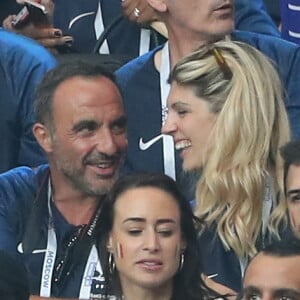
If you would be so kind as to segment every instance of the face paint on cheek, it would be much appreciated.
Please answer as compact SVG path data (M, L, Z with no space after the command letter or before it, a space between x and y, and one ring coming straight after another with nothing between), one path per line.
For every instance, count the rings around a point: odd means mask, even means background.
M122 244L118 242L117 245L117 254L118 258L123 258L124 257Z

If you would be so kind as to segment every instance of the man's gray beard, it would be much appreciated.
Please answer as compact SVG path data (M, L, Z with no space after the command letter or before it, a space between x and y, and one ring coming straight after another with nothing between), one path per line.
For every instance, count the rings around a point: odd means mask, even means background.
M69 180L74 188L75 189L80 191L87 196L97 197L102 196L107 194L116 180L117 176L117 174L112 178L108 180L107 179L107 184L106 186L102 186L98 188L94 188L87 183L82 180L83 176L76 174L74 174L65 170L61 170L64 174Z

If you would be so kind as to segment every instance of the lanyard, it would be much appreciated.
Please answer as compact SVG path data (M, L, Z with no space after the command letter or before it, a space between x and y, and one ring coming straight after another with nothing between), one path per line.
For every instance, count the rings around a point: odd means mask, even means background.
M142 28L140 31L139 55L141 55L147 53L150 49L150 38L151 30ZM102 14L100 1L99 0L98 7L98 8L95 19L94 26L95 31L96 35L96 40L97 38L97 41L101 34L104 30L104 24ZM105 39L102 44L99 50L99 53L108 54L110 53L109 47L106 39Z
M53 216L51 208L51 194L52 194L50 181L49 180L48 189L48 214L49 212L48 228L47 247L46 251L43 265L41 282L40 291L40 295L43 297L50 297L51 293L51 287L53 271L54 268L57 251L57 242L55 233L54 228L53 220Z
M170 90L170 86L168 83L168 79L170 71L170 65L169 48L168 41L162 49L161 55L160 78L161 103L162 119L162 125L165 121L166 114L165 113L167 105L167 98ZM172 137L168 135L162 135L163 149L164 173L168 175L174 179L176 178L175 161L174 143Z
M48 190L48 211L49 215L48 226L47 249L45 251L45 255L43 265L41 282L40 291L40 296L45 297L51 297L51 289L54 267L55 269L55 265L57 250L57 241L54 228L53 215L51 207L52 192L51 185L49 179ZM99 259L97 251L94 244L91 248L87 261L84 272L80 288L79 297L81 299L90 299L92 281L96 268L102 275L102 270ZM100 212L99 209L90 225L89 226L87 231L85 234L91 237L93 233Z

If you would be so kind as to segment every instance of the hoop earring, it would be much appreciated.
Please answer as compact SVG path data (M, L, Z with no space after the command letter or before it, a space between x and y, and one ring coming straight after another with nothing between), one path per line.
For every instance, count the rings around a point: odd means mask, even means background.
M114 273L116 267L115 264L113 256L114 255L110 252L109 254L108 261L109 272L112 274Z
M184 263L184 258L185 260L184 253L181 253L180 257L180 261L178 269L178 273L179 272L182 270Z

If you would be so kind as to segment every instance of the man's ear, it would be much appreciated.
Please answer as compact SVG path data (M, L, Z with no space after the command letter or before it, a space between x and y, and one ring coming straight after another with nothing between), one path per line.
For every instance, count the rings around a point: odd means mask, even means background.
M158 12L163 12L167 11L167 5L165 4L165 0L147 0L149 5L155 10ZM185 0L181 0L183 1Z
M49 130L43 124L39 123L35 123L33 126L33 133L40 146L41 146L46 153L48 153L52 152L53 146L52 140L52 136Z

